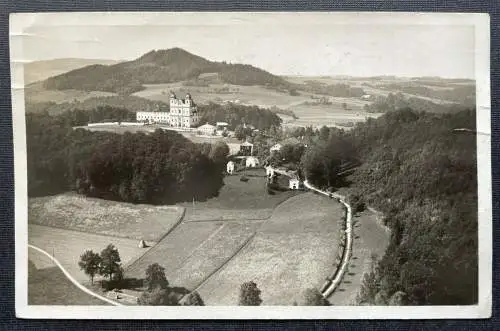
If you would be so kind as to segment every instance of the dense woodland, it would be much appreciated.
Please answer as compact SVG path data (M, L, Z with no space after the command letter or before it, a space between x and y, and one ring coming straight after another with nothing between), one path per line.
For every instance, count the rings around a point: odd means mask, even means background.
M102 96L89 98L82 101L77 101L60 103L50 102L26 102L26 112L31 113L38 113L46 111L51 115L57 115L77 109L88 111L92 111L97 108L104 106L109 106L115 108L125 108L133 112L139 111L154 110L158 108L163 109L168 109L169 105L160 101L156 101L134 96ZM103 119L107 119L104 116Z
M375 113L383 113L398 110L396 109L409 108L418 111L422 111L436 113L447 113L456 112L467 109L467 106L456 104L438 104L429 100L416 97L409 97L400 92L396 93L390 93L386 96L379 95L375 99L373 103L364 105L364 111Z
M306 174L316 184L324 187L345 185L331 173L337 170L346 150L353 148L355 152L349 155L357 157L360 167L349 177L351 194L362 198L369 205L384 213L385 223L392 231L392 238L386 254L367 277L359 299L362 304L390 304L396 295L399 303L421 305L474 304L477 300L478 267L477 262L477 191L476 140L474 134L452 132L454 128L466 128L475 129L475 111L462 111L457 113L441 115L414 111L410 109L401 109L357 125L351 132L331 131L327 142L320 142L309 148L302 159Z
M45 113L27 115L28 181L28 195L36 196L61 193L71 190L90 196L137 203L165 204L194 199L203 200L216 194L222 185L222 172L229 150L226 144L213 145L209 150L191 142L178 133L168 131L158 130L151 134L138 133L134 134L128 133L121 135L108 132L92 132L82 129L73 130L72 125L79 124L71 115L77 112L71 112L58 116L51 116ZM126 110L114 110L119 114Z
M229 123L228 130L235 130L237 126L243 124L250 125L259 130L265 130L270 128L273 126L280 126L282 121L280 117L270 110L261 108L254 106L239 105L231 103L223 105L212 103L205 105L199 105L198 108L200 119L200 124L209 123L214 124L217 122L225 122Z

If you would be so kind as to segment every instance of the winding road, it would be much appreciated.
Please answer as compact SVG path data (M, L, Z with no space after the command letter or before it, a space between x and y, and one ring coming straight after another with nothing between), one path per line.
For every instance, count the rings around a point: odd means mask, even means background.
M330 285L325 288L322 292L322 295L326 298L330 297L341 282L345 273L352 254L353 239L352 209L350 205L346 202L345 197L339 194L326 192L319 189L310 184L306 179L304 182L304 186L308 189L331 198L335 199L344 205L346 209L345 228L346 228L345 232L346 234L345 238L344 251L343 251L341 263L336 272L335 276ZM274 172L290 177L292 176L288 172L271 167Z
M328 298L335 290L340 283L347 269L348 264L352 253L353 233L352 228L352 209L350 205L345 201L345 197L336 193L331 193L324 191L318 189L313 186L306 180L304 182L304 186L309 189L319 193L336 199L345 206L346 210L346 231L345 229L346 237L346 242L344 247L344 251L342 256L342 260L334 278L331 283L322 293L325 298Z
M28 247L41 253L45 255L51 260L55 263L55 264L72 283L78 288L89 295L90 295L98 299L115 306L123 306L123 305L119 303L102 296L93 292L84 286L80 284L77 280L72 277L69 273L61 264L61 263L48 253L40 248L30 244L28 244Z

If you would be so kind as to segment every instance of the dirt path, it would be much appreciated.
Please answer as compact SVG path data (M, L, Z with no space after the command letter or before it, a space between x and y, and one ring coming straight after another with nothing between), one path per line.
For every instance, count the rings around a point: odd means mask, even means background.
M45 251L37 247L30 244L28 244L28 247L41 253L48 257L48 258L54 262L57 267L61 270L68 280L69 280L78 288L87 294L92 296L98 299L115 306L123 306L123 305L114 301L97 294L93 292L79 283L77 280L72 277L69 273L61 264L61 263Z

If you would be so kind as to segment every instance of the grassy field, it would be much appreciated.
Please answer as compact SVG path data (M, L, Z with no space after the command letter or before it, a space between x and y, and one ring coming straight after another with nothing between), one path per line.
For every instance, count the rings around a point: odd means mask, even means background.
M147 241L156 241L165 233L178 222L183 212L183 208L176 206L164 206L136 205L132 204L85 197L80 195L67 193L60 195L29 199L29 223L81 231L117 237L129 238L138 240L143 239Z
M88 277L79 268L77 264L82 253L87 249L91 249L95 252L99 253L109 244L113 244L119 251L122 263L124 265L136 259L146 252L150 248L138 248L138 241L136 240L99 235L44 226L29 224L28 229L28 242L40 248L53 255L75 279L84 282L88 282Z
M353 219L355 222L354 227L353 254L349 264L348 270L338 288L330 298L329 301L335 305L352 305L356 304L356 297L360 290L363 281L364 275L370 271L372 259L372 254L375 254L379 260L383 256L390 241L390 232L377 219L377 215L370 211L366 210Z
M30 249L28 253L28 305L108 305L108 304L83 292L70 282L58 267L54 265L52 261L39 252Z
M82 101L86 99L94 97L107 96L111 96L116 95L115 93L96 91L67 90L46 90L41 83L35 83L30 85L25 88L25 98L26 102L36 103L37 102L52 102L57 103L72 102L77 100Z
M291 191L277 192L273 195L267 194L266 183L265 169L249 169L224 178L224 185L221 189L218 196L205 202L199 202L195 203L194 208L192 203L184 203L180 205L186 207L186 214L185 218L187 221L200 220L237 219L241 220L250 219L262 219L270 216L275 206L293 196L302 193L299 191ZM241 175L245 174L250 179L246 182L240 181Z
M157 263L165 267L167 279L172 278L177 270L183 265L184 261L190 257L192 253L210 237L220 230L224 225L220 222L189 222L181 224L177 227L166 237L157 244L139 259L129 265L125 270L126 276L131 277L143 278L145 270L150 264ZM173 284L180 287L183 284Z
M302 292L307 288L321 286L327 276L332 273L338 245L337 241L340 222L343 212L341 205L323 197L308 193L291 198L277 207L270 219L265 222L258 230L252 241L245 247L226 265L198 289L207 304L214 305L237 305L238 289L242 282L254 280L262 291L263 305L291 305L294 301L301 302L302 298Z

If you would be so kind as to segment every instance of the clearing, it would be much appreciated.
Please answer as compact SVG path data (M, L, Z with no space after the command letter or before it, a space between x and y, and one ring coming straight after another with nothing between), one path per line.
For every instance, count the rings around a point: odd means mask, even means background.
M76 287L50 259L39 252L29 249L28 254L28 305L108 305L107 303L89 295Z
M29 213L29 223L111 236L150 241L157 241L169 230L179 222L183 214L183 208L176 206L163 206L141 205L91 198L71 193L29 199L28 209Z
M86 250L90 249L99 254L108 244L113 244L118 250L120 254L122 265L135 260L146 252L150 248L139 248L137 240L92 234L88 233L32 224L28 224L28 242L33 245L38 247L53 255L75 279L81 282L88 282L90 278L79 269L78 263L81 254Z
M291 305L294 301L302 302L302 291L308 288L322 286L325 280L332 272L334 268L333 264L337 254L340 223L344 213L341 205L332 200L310 193L306 193L289 199L277 207L271 217L258 229L254 238L232 259L228 263L205 282L198 290L207 305L237 305L239 286L246 281L254 281L262 291L263 305Z
M290 197L303 193L300 191L289 191L275 192L275 194L268 194L266 187L267 178L264 169L247 169L224 177L224 185L221 189L217 197L208 200L204 202L186 203L179 204L186 208L185 221L213 220L248 220L263 219L269 217L275 207ZM239 180L243 174L250 180L246 182Z

